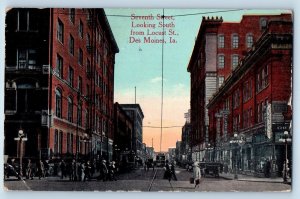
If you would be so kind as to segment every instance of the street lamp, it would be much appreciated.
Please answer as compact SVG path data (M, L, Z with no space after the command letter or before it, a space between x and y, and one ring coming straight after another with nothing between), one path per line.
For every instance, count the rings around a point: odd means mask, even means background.
M285 184L287 181L288 169L288 165L287 146L288 142L291 142L292 140L292 138L290 136L288 131L284 131L284 133L283 137L279 139L280 142L284 142L285 144L285 162L283 172L283 178Z
M209 160L210 162L212 158L211 157L211 150L213 150L213 146L212 148L210 143L208 143L206 148L204 148L208 151L209 155Z
M20 170L19 172L20 174L21 179L23 175L23 166L22 168L23 164L22 160L23 156L23 141L27 141L27 137L25 137L24 131L21 129L19 129L18 133L18 137L17 137L13 139L19 142L18 144L19 150L19 155L18 153L20 160L20 168L19 166Z
M85 157L87 157L88 153L87 155L87 151L90 151L88 150L87 149L87 144L91 142L91 141L87 134L85 133L84 132L84 136L82 140L81 140L84 144L84 149Z
M235 144L236 146L240 144L242 144L243 140L242 140L238 138L238 134L236 133L234 133L234 135L232 139L230 140L230 144ZM235 155L235 170L234 179L238 179L237 170L237 152ZM233 157L232 158L233 160Z

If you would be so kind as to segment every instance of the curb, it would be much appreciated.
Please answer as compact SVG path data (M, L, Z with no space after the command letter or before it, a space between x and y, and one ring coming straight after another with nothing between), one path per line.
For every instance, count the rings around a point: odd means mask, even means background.
M258 179L246 179L240 178L242 179L237 179L237 181L243 181L256 182L260 182L275 183L283 183L284 185L284 182L282 181L267 180L261 179L262 180ZM235 180L234 178L223 176L220 175L219 177L227 180ZM291 183L289 182L285 184L290 184L291 186Z

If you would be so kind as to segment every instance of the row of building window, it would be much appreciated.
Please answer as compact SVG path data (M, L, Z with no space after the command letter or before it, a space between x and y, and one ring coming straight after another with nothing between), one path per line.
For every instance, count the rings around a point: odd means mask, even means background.
M239 47L239 35L237 34L233 34L231 37L231 48L236 49ZM254 41L253 36L251 33L248 33L246 36L246 46L247 48L251 48L253 44ZM218 48L225 48L225 35L221 35L223 34L219 35L218 36Z
M248 80L250 81L246 81L243 85L243 102L245 102L252 98L252 80Z
M64 63L63 62L63 58L58 54L57 53L56 69L56 73L62 80L63 78L63 70L64 66L63 68ZM68 76L67 80L70 86L73 87L74 87L74 70L70 65L69 67ZM78 80L77 83L78 81L77 88L80 93L82 93L83 92L82 87L82 77L80 76L78 76Z
M96 41L100 44L104 43L103 47L104 46L105 47L104 51L108 50L107 49L107 47L105 43L104 36L98 26L96 29ZM75 9L69 9L69 18L72 24L75 24ZM78 30L79 34L80 37L83 38L84 32L83 24L81 20L80 21ZM87 23L90 24L94 21L93 20L91 14L89 10L87 10ZM90 36L91 35L87 34L87 46L91 45L90 44Z
M76 106L76 103L75 105L73 99L70 95L69 97L67 97L68 106L67 107L67 120L72 123L74 122L74 107L77 107L77 124L80 126L82 126L82 102L79 102ZM55 94L55 113L56 117L60 118L64 117L62 116L63 112L62 107L62 103L63 99L61 90L60 89L56 89ZM96 94L95 99L95 103L97 108L102 109L103 114L108 114L108 113L112 114L112 111L109 112L109 110L106 103L102 102L100 98L100 95ZM88 128L89 120L89 113L86 109L85 111L85 127Z
M36 17L34 12L28 12L30 11L23 9L25 10L20 9L18 12L17 17L17 31L37 31L38 27L38 18Z
M108 130L107 119L106 121L103 117L102 120L99 115L96 114L95 121L95 129L103 135L107 136L108 132Z
M268 103L268 99L257 104L256 107L257 111L256 120L257 123L264 122L266 118L266 107ZM243 125L242 123L243 128L248 128L253 126L252 119L253 115L253 111L251 107L243 111ZM239 128L240 122L240 114L238 114L233 117L233 129L234 131L238 131L240 127Z
M256 85L256 89L258 92L262 90L268 86L269 82L268 77L269 79L269 67L270 66L266 65L257 72Z
M268 65L267 65L260 70L259 70L257 74L256 85L256 92L259 92L268 86L269 82L268 77ZM252 79L250 79L243 84L243 100L244 104L246 102L253 97ZM238 88L233 94L233 107L234 109L240 106L240 100L241 99L240 95L240 91Z
M63 100L62 92L60 89L56 89L55 92L55 113L56 117L60 118L64 117L62 116L63 112L62 108L63 108L62 104ZM69 97L67 98L68 102L67 119L69 122L73 122L73 109L74 105L72 97ZM79 102L77 105L77 125L82 126L82 102ZM86 115L88 115L87 112L86 110Z
M239 62L239 56L235 54L236 55L232 55L231 58L231 65L233 70L238 66ZM225 55L221 54L219 54L218 57L218 68L224 68L225 66Z
M59 131L56 129L54 133L54 149L53 147L54 154L62 154L63 152L63 146L64 144L63 133L64 135L63 131ZM77 138L75 141L74 139L76 138L73 134L74 133L67 133L66 146L66 153L74 154L73 153L75 152L73 151L74 145L74 141L76 142L76 140L77 140L78 152L81 153L81 144L79 138L79 136L77 136Z
M30 49L17 49L17 63L18 69L22 70L23 69L27 69L32 70L37 68L37 53L36 49L28 48Z
M96 107L100 109L105 114L109 113L108 112L107 104L102 100L101 101L101 96L98 94L96 94L95 97L95 103Z
M38 24L37 22L38 18L34 16L36 15L34 10L32 10L20 9L17 14L17 31L36 31L38 28ZM59 19L58 18L57 31L57 37L59 41L63 43L64 38L64 26L63 22ZM76 9L70 7L69 12L69 19L72 24L75 25L75 20L76 12L75 14ZM104 36L98 26L96 29L96 41L100 43L104 40ZM83 38L84 32L84 26L82 20L80 19L78 27L78 33L81 38ZM87 21L89 24L92 20L90 12L87 9ZM90 44L90 37L87 33L87 44Z
M259 103L257 103L257 120L258 124L259 122L263 122L265 121L265 117L268 101L268 99L264 100L266 101L262 101Z
M250 109L244 111L243 114L243 127L246 128L251 127L252 125L252 108L248 108Z
M58 18L57 29L57 38L63 45L64 41L64 26L63 22L59 19ZM70 54L74 55L74 38L70 33L69 38L69 50ZM90 53L92 49L91 44L91 39L89 33L87 33L86 38L86 43L87 51ZM79 50L78 61L80 65L83 65L83 56L82 49L79 48ZM99 66L100 68L101 60L101 55L97 48L96 51L96 62ZM82 39L83 37L83 24L81 20L80 19L79 28L79 35ZM97 29L96 34L96 40L102 40L103 36ZM104 41L104 44L102 45L104 49L104 56L107 56L107 49L108 47L106 43Z

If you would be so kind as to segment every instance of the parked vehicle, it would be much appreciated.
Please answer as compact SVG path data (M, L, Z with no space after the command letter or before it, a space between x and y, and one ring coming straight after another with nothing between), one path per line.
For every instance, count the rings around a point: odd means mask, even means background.
M162 153L158 153L160 154L157 154L156 159L156 166L159 167L163 167L164 166L166 161L165 156L166 155Z

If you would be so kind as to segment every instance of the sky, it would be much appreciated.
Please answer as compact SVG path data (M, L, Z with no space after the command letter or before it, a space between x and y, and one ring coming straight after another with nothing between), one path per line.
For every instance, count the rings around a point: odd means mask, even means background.
M161 128L150 128L146 126L157 127L161 127L162 75L162 61L163 63L163 108L162 127L169 127L176 126L173 128L163 128L162 133L162 145L161 150L166 151L170 148L176 146L176 142L181 140L182 127L185 123L184 113L186 113L190 107L190 73L187 72L187 68L194 46L195 41L201 24L202 17L205 16L223 17L223 22L239 22L243 14L279 14L283 12L290 12L287 10L250 10L226 11L222 9L114 9L105 9L106 14L120 51L116 56L115 69L115 101L121 103L135 103L135 86L136 88L136 103L140 104L144 114L143 127L143 140L148 146L152 146L152 138L155 151L160 151L160 142ZM148 28L150 33L154 31L163 31L163 28L157 26L162 19L157 19L155 16L164 14L166 16L175 16L173 19L166 19L164 23L171 25L165 28L167 35L163 35L150 36L157 39L165 38L164 51L162 57L162 43L144 43L144 36L148 37ZM177 43L169 43L169 34L170 29L176 32L171 36ZM156 24L155 28L149 27L136 27L145 24ZM134 37L136 42L139 37L142 43L132 43L129 37ZM131 31L138 32L143 32L145 35L132 35ZM148 18L138 19L129 16L148 16ZM208 13L218 11L222 12L208 14ZM153 20L149 20L149 16L153 16ZM204 13L200 14L193 15L196 13ZM177 15L186 15L184 16L176 16Z

